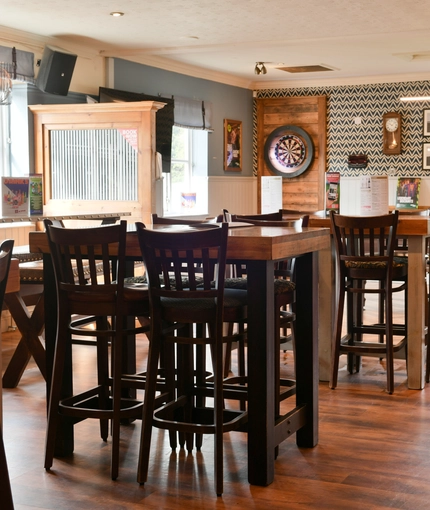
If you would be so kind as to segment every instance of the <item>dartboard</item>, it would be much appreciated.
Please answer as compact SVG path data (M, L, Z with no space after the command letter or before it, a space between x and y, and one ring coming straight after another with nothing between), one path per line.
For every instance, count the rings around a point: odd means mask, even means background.
M277 161L287 169L294 169L302 163L306 154L306 149L304 144L300 138L294 135L285 135L275 144L275 154Z
M301 128L295 126L288 125L275 129L268 137L265 144L265 159L266 163L273 172L288 178L295 177L306 171L312 163L313 155L313 146L312 141L308 134Z

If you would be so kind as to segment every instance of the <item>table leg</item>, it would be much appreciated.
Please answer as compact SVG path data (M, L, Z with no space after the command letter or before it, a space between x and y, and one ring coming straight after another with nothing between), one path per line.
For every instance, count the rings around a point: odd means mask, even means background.
M274 360L274 319L274 261L252 261L247 264L248 282L248 393L248 479L251 484L263 486L269 485L274 480L274 447L275 405L273 380Z
M427 305L427 298L423 281L425 274L425 247L426 239L421 236L408 236L408 328L407 332L408 350L408 387L411 389L423 389L425 385L425 307Z
M306 404L306 418L305 425L296 432L296 441L298 446L313 447L318 443L318 384L319 380L318 335L318 252L313 252L296 258L296 379L296 404L299 408L302 404Z
M7 388L15 388L18 384L27 365L32 355L42 375L46 380L46 354L42 342L41 334L44 327L44 303L43 294L41 294L32 313L29 312L23 299L19 293L6 293L4 300L22 336L18 345L9 363L3 376L3 386Z
M318 279L319 283L318 287L319 299L318 303L319 313L318 331L319 349L319 375L320 381L329 381L331 372L332 345L333 327L335 299L335 268L334 243L331 243L331 247L319 251L318 260Z

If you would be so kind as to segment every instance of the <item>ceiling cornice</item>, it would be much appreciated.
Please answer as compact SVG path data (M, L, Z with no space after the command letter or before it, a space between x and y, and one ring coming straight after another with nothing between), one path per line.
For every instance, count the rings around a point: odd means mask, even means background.
M42 54L43 50L46 45L59 49L67 50L67 51L75 53L84 58L100 58L99 50L91 47L82 43L77 43L67 39L52 37L44 37L35 34L6 27L0 25L0 43L16 46L19 49L33 52L37 54Z
M413 73L394 75L370 76L319 79L310 80L278 81L268 81L262 82L254 81L252 84L252 89L258 91L258 90L292 88L303 88L339 86L356 85L363 85L383 83L411 82L416 81L429 81L429 89L430 87L430 72L426 73Z
M229 85L252 90L252 82L229 74L213 71L190 65L168 59L146 55L136 55L130 56L122 55L121 57L117 57L114 51L111 55L108 49L100 52L101 56L116 58L119 58L130 61L185 75Z

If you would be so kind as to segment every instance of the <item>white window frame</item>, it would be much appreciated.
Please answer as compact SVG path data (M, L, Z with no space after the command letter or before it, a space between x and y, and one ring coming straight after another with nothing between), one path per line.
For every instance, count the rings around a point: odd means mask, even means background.
M204 215L208 215L208 155L207 140L208 132L206 131L176 127L176 129L184 129L188 131L188 156L184 159L171 159L171 167L176 164L183 164L187 166L186 174L181 189L174 189L174 185L172 182L171 173L163 173L163 216L181 216ZM179 196L179 193L191 193L191 197L185 197ZM193 195L195 192L195 205L190 207L193 203ZM173 138L175 135L175 127L173 133Z

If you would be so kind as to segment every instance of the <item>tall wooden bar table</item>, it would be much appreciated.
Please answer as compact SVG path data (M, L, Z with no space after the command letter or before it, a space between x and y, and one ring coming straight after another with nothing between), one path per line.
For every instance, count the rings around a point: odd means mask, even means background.
M425 216L409 214L400 214L397 232L398 237L406 237L408 241L408 309L407 349L408 363L408 388L413 389L423 389L425 385L425 309L428 305L424 282L426 271L426 238L430 237L430 216ZM332 335L333 317L331 313L322 314L319 328L321 380L328 380L332 348L331 343ZM324 260L324 267L322 272L320 266L320 277L319 292L326 297L326 304L334 307L334 266L332 262L332 246L321 251L321 260ZM310 227L331 227L329 218L310 217Z
M280 227L266 227L249 226L230 228L227 251L228 261L241 261L247 264L249 302L248 307L248 339L249 409L248 432L248 479L251 484L265 486L273 482L275 466L275 447L295 432L297 444L304 447L314 447L318 441L318 251L328 249L330 244L329 230L325 228L307 228L299 229ZM275 407L273 373L275 359L274 324L274 262L291 257L297 257L297 346L296 350L297 382L296 409L275 421ZM46 233L32 232L29 239L31 251L43 252L46 266L45 281L45 293L50 296L56 294L52 278ZM62 434L57 443L56 455L65 455L73 451L73 426L63 420ZM55 329L56 317L51 308L47 321L45 332L47 355L47 366L52 365L52 359L49 354L55 344ZM130 231L127 235L127 256L132 259L141 259L140 250L136 234ZM66 394L69 375L65 374L64 384ZM49 380L51 370L47 367Z

